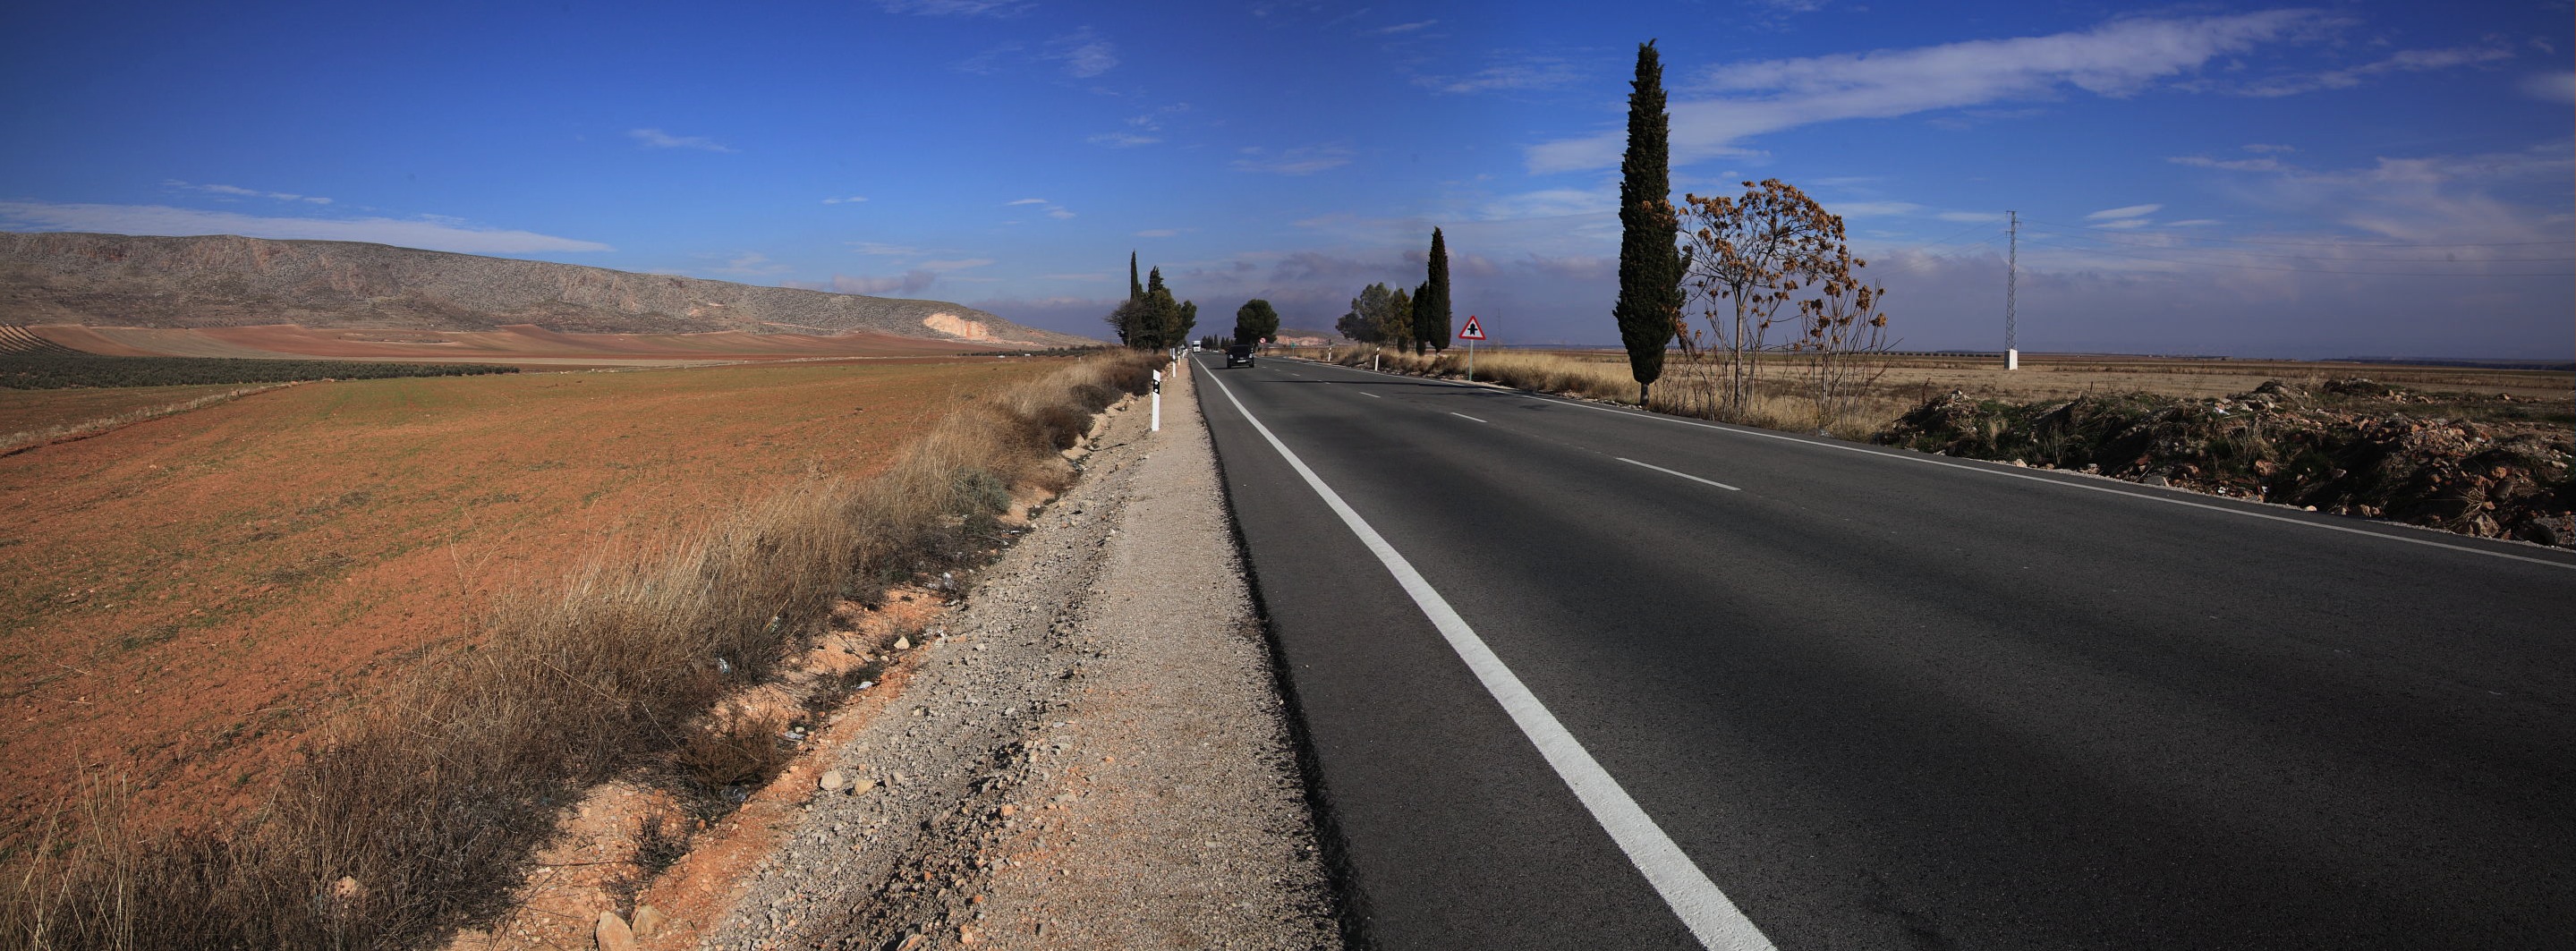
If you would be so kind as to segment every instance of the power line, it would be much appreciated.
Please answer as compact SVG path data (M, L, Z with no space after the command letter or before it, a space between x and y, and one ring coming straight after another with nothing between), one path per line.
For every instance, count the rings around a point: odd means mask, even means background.
M2048 246L2061 250L2178 265L2232 269L2357 276L2470 277L2576 277L2576 272L2400 272L2289 267L2231 264L2201 260L2181 259L2124 253L2076 245L2050 244Z
M2164 232L2153 233L2179 240L2239 244L2316 247L2344 247L2348 246L2418 248L2473 247L2503 247L2549 245L2576 245L2576 239L2520 242L2458 243L2370 242L2306 242L2268 241L2191 236ZM2054 227L2087 230L2099 230L2082 226L2033 221L2029 223L2050 225Z
M2371 261L2421 263L2569 262L2576 262L2576 256L2533 258L2482 258L2465 261L2450 259L2415 257L2368 257L2278 254L2244 251L2227 248L2193 248L2152 242L2122 241L2112 237L2085 233L2066 233L2058 236L2122 246L2192 252L2223 253L2236 256L2328 261ZM2478 247L2472 244L2456 247Z

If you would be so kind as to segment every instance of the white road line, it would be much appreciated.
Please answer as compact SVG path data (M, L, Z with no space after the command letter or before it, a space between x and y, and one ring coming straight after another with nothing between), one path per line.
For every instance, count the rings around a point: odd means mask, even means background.
M1485 423L1486 421L1460 413L1452 412L1448 414L1479 423Z
M1221 380L1211 380L1244 417L1381 561L1439 632L1704 947L1726 951L1777 951L1774 945L1683 852L1529 690L1415 568L1247 409Z
M1368 396L1371 398L1382 398L1379 394L1371 393L1364 391L1362 395Z
M2091 491L2239 516L2522 562L2576 570L2576 562L2537 558L2358 528L2318 522L2145 493L1959 463L1923 455L1877 451L1839 443L1810 440L1782 434L1733 428L1656 414L1606 408L1570 400L1557 400L1522 394L1527 398L1550 404L1588 409L1644 420L1672 423L1741 436L1767 438L1820 448L1853 452L1886 460L1921 463L1992 476L2026 480L2064 488Z
M1717 482L1689 474L1623 457L1614 457L1619 461L1639 466L1660 472L1731 491L1741 491L1737 487Z

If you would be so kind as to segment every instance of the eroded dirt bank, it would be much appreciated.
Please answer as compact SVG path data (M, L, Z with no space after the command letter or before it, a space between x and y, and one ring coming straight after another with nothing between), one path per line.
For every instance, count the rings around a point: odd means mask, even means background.
M1222 507L1214 459L1184 379L1166 385L1163 431L1151 434L1143 405L1117 416L1096 442L1080 484L1035 517L1033 527L905 665L909 676L846 741L788 776L803 805L779 811L782 845L735 885L729 911L713 922L682 922L642 947L775 948L1320 948L1340 945L1286 724Z

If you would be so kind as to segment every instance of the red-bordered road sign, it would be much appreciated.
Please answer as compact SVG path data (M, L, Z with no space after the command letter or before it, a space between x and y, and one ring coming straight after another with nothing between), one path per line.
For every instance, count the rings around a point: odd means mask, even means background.
M1464 326L1457 334L1460 339L1481 341L1487 339L1478 317L1471 315L1467 320Z

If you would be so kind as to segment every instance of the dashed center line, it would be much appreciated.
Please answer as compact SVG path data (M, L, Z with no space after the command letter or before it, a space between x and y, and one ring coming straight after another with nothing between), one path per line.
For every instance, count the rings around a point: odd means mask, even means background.
M1681 472L1623 457L1613 457L1620 461L1730 491L1742 491L1737 487Z
M1452 412L1448 414L1479 423L1485 423L1486 421L1460 413Z

